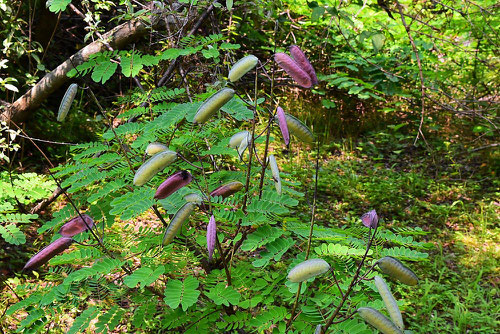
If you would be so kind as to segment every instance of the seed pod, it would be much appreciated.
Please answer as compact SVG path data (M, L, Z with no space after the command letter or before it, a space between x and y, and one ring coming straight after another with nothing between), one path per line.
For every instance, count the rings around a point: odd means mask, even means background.
M218 187L210 193L210 196L214 197L215 196L221 196L225 198L239 191L243 188L243 184L241 182L237 181L232 181Z
M375 210L372 210L362 215L361 218L363 225L369 228L375 229L377 227L378 223L378 216Z
M278 166L275 158L273 154L270 154L268 157L269 166L270 166L274 181L275 181L275 187L277 191L277 192L280 196L282 192L281 181Z
M83 220L79 215L73 218L69 221L63 225L58 233L64 237L72 237L77 234L81 233L88 230L88 228L93 228L94 224L93 220L90 216L86 214L82 214Z
M243 156L245 151L248 147L251 140L251 136L248 132L248 135L244 138L242 140L239 145L238 150L238 155L240 159L240 161L243 160Z
M209 262L212 258L213 252L215 247L216 239L216 224L214 216L212 215L207 226L207 236L206 234L207 240L207 245L209 256Z
M234 96L235 92L233 89L228 88L224 88L219 91L211 96L199 107L197 112L193 120L194 123L198 124L206 122L206 121Z
M153 142L149 144L146 149L146 154L152 156L160 152L169 150L168 146L164 144L156 142Z
M295 45L291 45L289 49L291 55L296 63L308 74L311 79L312 86L318 84L316 73L314 69L310 63L307 58L299 47Z
M67 237L63 237L56 240L44 248L31 258L26 264L22 270L25 271L30 270L34 270L46 263L53 257L66 249L70 246L74 239Z
M321 259L310 259L296 265L288 274L288 279L292 282L297 283L302 282L312 277L322 274L326 272L330 269L330 265L325 261Z
M307 143L312 144L314 141L314 137L310 129L304 124L299 120L293 116L287 113L285 113L286 121L288 128L291 133L292 134L300 140Z
M187 171L184 170L176 172L169 177L162 183L161 183L156 192L154 196L155 199L163 199L169 196L181 188L185 186L191 182L193 178L191 174Z
M418 285L418 278L414 272L402 264L398 259L388 256L387 256L377 261L379 268L385 273L392 277L397 279L403 283L409 285Z
M314 334L322 334L322 327L321 325L317 325L315 330Z
M197 205L191 202L187 202L177 212L172 219L164 234L162 245L164 246L168 244L173 240L180 229L183 223L190 215L194 210Z
M393 323L385 316L378 311L370 307L361 307L357 309L358 314L368 323L377 329L384 334L403 334L403 332Z
M169 151L163 151L156 154L145 162L136 172L134 177L133 184L137 186L141 186L148 182L155 175L176 160L177 156L176 152L168 150Z
M235 82L252 69L256 66L258 62L258 58L252 55L248 55L239 60L238 62L234 64L230 71L228 75L228 77L231 82Z
M75 82L68 87L68 88L62 100L59 108L57 117L57 121L61 122L65 119L77 92L78 86Z
M280 107L278 105L277 109L277 113L276 117L278 121L279 126L284 140L285 141L285 145L289 146L290 139L288 127L284 110Z
M393 323L397 325L401 330L404 330L404 325L401 313L398 306L396 301L391 292L385 281L379 276L375 276L374 279L375 284L383 300L386 307L391 318Z
M287 72L287 74L291 76L298 84L304 88L309 88L313 85L310 77L291 57L284 53L277 53L273 56L278 65Z
M183 198L188 202L191 202L197 205L200 205L202 202L203 201L201 196L196 193L192 193L187 195Z
M229 145L230 148L236 148L240 145L243 140L247 138L250 135L249 131L245 131L247 130L243 131L242 131L235 134L230 138Z

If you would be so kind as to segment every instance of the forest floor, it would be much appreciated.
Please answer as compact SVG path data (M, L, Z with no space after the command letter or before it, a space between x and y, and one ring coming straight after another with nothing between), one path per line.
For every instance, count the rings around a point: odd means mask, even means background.
M479 163L477 159L460 162L448 155L436 151L431 154L424 148L419 149L410 144L408 136L380 132L355 143L348 140L322 148L319 172L317 223L348 224L354 220L345 217L355 217L376 208L382 223L391 228L419 227L428 233L420 240L434 245L427 250L429 257L424 261L411 264L420 279L419 285L415 287L398 286L396 294L404 300L403 315L413 333L495 333L500 326L499 282L500 244L498 179L488 163ZM313 185L314 160L306 157L309 153L305 151L291 152L306 168L299 172L287 171L298 175L303 184ZM309 206L304 202L304 211Z

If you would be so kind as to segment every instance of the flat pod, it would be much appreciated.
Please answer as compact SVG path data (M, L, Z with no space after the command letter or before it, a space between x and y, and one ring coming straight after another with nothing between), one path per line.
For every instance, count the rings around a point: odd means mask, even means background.
M284 53L275 53L274 58L277 63L282 69L286 71L288 75L292 77L298 84L304 88L309 88L313 85L310 77L291 57Z
M293 116L287 113L285 113L286 121L289 131L296 137L300 140L306 143L312 144L314 141L314 137L310 129L303 123L299 120Z
M375 284L382 298L393 323L397 325L401 330L404 330L404 325L401 313L398 306L396 301L391 292L385 281L379 276L375 276L374 279Z
M288 279L292 282L297 283L302 282L312 277L322 274L326 272L330 269L330 265L325 261L321 259L310 259L296 265L288 274Z
M393 323L385 316L378 311L370 307L362 307L357 309L358 314L368 323L377 329L384 334L403 334L403 332Z
M228 75L229 81L234 82L238 80L244 75L256 66L258 62L258 58L252 55L248 55L239 60L238 62L233 65Z
M168 146L164 144L156 142L149 143L146 149L146 154L152 156L158 153L169 150Z
M389 256L387 256L377 261L379 268L385 273L393 278L397 279L403 283L409 285L413 286L418 284L418 278L414 272L408 268L397 259Z
M185 186L191 182L193 178L191 174L187 171L183 170L177 172L173 174L160 184L154 196L155 199L163 199L169 196L181 188Z
M275 158L273 154L270 154L268 158L270 168L275 182L275 186L277 193L281 195L282 191L280 175L277 163Z
M249 136L251 136L250 135L249 131L244 130L235 134L230 138L229 145L230 148L237 148L241 143L241 142Z
M175 237L180 229L183 223L191 214L194 210L197 204L189 202L183 205L176 213L172 219L164 234L162 245L164 246L172 242Z
M233 89L228 88L224 88L219 91L208 98L199 108L193 120L194 123L198 124L206 122L211 116L215 113L234 96L235 92Z
M63 237L56 240L44 248L31 258L26 264L23 269L23 271L34 270L46 263L53 257L58 254L62 252L70 246L74 239L67 237Z
M314 85L318 84L318 80L314 69L305 55L299 47L295 45L292 45L289 49L291 55L296 63L308 74L311 79L312 85Z
M170 151L163 151L156 154L145 162L136 172L134 177L133 184L137 186L141 186L148 182L152 178L159 172L176 160L177 156L176 152L168 150Z
M207 248L209 255L209 260L211 260L213 255L214 247L215 249L216 237L216 224L214 216L212 215L207 226L207 232L206 236L207 240Z
M68 87L68 88L62 100L59 108L57 117L57 121L62 122L66 117L68 113L72 103L75 97L77 92L78 86L75 82Z
M232 181L218 187L210 193L210 196L214 197L215 196L221 196L225 198L239 191L243 188L243 184L241 182L237 181Z
M281 132L285 143L288 147L290 141L290 137L288 127L284 110L280 107L278 105L277 109L276 118L278 122Z
M73 218L62 226L60 230L59 229L59 234L65 237L72 237L78 234L88 230L88 228L93 228L94 224L93 220L90 216L86 214L82 214L83 220L79 215Z

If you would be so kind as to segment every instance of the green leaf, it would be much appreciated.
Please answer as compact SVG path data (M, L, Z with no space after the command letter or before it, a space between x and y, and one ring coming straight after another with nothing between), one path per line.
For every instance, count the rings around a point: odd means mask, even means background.
M64 11L66 8L71 2L71 0L48 0L47 3L49 6L49 10L52 12L57 13L60 11Z
M385 40L385 35L380 33L377 33L371 37L373 47L376 53L378 53L382 48L384 44Z
M95 326L96 326L96 333L107 333L109 329L109 331L113 331L115 327L119 324L122 319L123 315L125 314L125 310L120 308L116 305L115 305L107 312L98 317L98 321Z
M7 242L14 245L20 245L25 243L26 241L25 235L23 234L17 226L13 224L10 224L5 226L5 227L0 225L0 234L5 240Z
M275 228L268 225L264 225L259 227L256 231L249 235L240 248L245 251L252 251L265 245L273 241L282 236L283 232L281 229Z
M148 188L139 188L132 192L129 192L121 196L114 199L111 203L112 209L109 214L116 215L120 215L120 219L127 220L132 218L142 213L150 208L154 203L153 198L155 190Z
M95 318L98 314L99 310L96 306L92 306L87 309L80 314L74 321L72 326L67 333L68 334L75 334L84 331L89 325L91 320Z
M294 240L290 238L280 238L266 245L266 250L260 253L262 259L258 259L252 262L253 266L258 267L263 267L267 266L272 259L279 261L283 255L289 248L295 244Z
M233 5L233 0L226 0L226 6L228 11L230 11L232 9Z
M135 77L140 71L143 67L141 56L138 52L132 52L131 54L123 55L125 54L121 53L121 61L122 73L127 77Z
M184 279L184 283L178 280L169 280L166 287L164 300L167 305L174 309L175 309L181 304L183 311L186 311L188 308L196 303L201 292L197 290L199 283L195 277L189 276Z
M136 270L130 275L125 277L123 281L129 288L134 288L140 282L140 288L144 288L146 286L151 284L159 278L159 276L163 274L166 268L162 265L158 267L153 271L150 267L142 267Z
M221 282L214 286L207 294L206 292L207 297L211 299L217 305L223 304L227 306L231 305L237 305L239 301L240 297L240 293L231 286L226 286L226 284Z
M311 21L316 22L314 21L318 21L321 16L325 13L325 8L323 7L314 7L312 11L311 17Z
M93 71L91 76L92 80L98 83L100 82L103 84L114 74L117 68L118 64L110 61L109 62L109 58L108 61L101 62L96 65Z
M315 252L319 255L343 256L352 256L356 257L363 256L366 250L362 248L354 248L344 245L340 244L336 244L330 243L331 244L323 243L321 246L315 247ZM368 255L370 255L374 252L371 250L369 250Z

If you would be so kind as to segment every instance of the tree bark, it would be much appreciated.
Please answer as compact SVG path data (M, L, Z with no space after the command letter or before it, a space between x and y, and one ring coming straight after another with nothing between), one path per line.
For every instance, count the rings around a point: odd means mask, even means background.
M76 53L52 71L44 76L39 82L26 93L10 105L6 107L0 115L0 120L8 122L13 121L17 123L26 120L35 109L39 107L44 100L60 87L68 80L67 73L76 66L88 60L91 55L107 49L103 42L99 40L91 43ZM116 27L102 36L113 49L119 49L130 43L145 34L149 28L147 24L139 20L131 20Z

